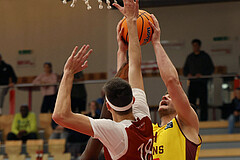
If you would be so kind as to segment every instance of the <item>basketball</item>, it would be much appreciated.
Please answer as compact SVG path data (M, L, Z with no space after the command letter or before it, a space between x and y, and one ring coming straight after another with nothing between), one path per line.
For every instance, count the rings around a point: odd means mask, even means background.
M139 15L137 21L137 26L139 39L140 45L144 45L150 42L151 40L153 31L152 28L149 23L149 19L153 24L153 21L149 13L143 10L139 10ZM123 38L126 43L128 43L129 42L128 31L126 18L124 16L122 24L121 28L122 27L124 27L123 34Z

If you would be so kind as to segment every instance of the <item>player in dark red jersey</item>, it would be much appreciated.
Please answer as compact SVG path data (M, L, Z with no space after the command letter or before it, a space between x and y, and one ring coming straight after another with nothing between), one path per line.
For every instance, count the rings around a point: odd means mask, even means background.
M90 47L84 45L76 55L77 47L76 47L66 63L64 69L64 74L60 86L55 109L53 115L53 119L59 124L64 127L72 129L91 136L100 140L105 147L105 155L106 159L122 159L147 160L152 158L152 128L149 109L147 104L146 97L144 90L141 68L141 50L138 38L137 27L136 21L138 17L139 6L138 1L130 0L124 0L124 7L120 7L119 5L115 5L126 18L127 19L129 38L129 83L119 78L116 78L111 80L105 84L104 88L106 96L107 108L112 113L113 120L99 119L98 120L90 118L81 114L76 114L72 113L71 108L70 94L73 81L73 75L87 67L87 59L92 50L88 51Z

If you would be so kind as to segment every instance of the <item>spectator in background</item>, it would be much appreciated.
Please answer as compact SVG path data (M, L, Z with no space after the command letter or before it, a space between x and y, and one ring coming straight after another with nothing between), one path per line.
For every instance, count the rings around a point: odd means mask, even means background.
M236 88L238 89L235 89L235 97L232 101L233 112L229 117L228 122L229 120L228 133L231 133L229 134L233 133L235 122L239 121L240 119L240 88Z
M214 66L212 61L209 55L205 52L200 50L201 46L201 41L195 38L192 42L193 52L187 57L183 70L184 76L187 76L190 80L190 85L188 91L189 100L192 104L196 105L196 101L198 97L200 100L200 120L205 121L208 119L208 92L207 87L208 79L206 78L202 78L202 76L211 75L214 71Z
M2 55L0 53L0 115L2 114L2 110L4 102L4 98L8 91L9 87L12 87L13 87L15 83L16 85L17 79L17 78L13 69L10 64L5 63L2 59ZM4 85L8 86L8 87L2 88L2 86L6 86Z
M37 123L35 114L31 112L29 112L28 105L22 105L20 108L20 113L15 114L11 129L11 132L8 134L7 139L10 140L23 140L23 142L25 142L29 139L37 139Z
M81 112L86 110L87 97L86 88L85 90L85 85L83 84L73 84L72 90L71 93L71 103L72 111L75 113L81 113ZM74 75L74 82L76 83L84 80L84 77L83 72L79 72Z
M68 133L65 128L57 124L52 120L52 123L51 123L53 131L50 137L50 139L66 139L68 137Z
M96 101L99 105L98 110L97 108L97 112L100 116L102 108L102 107L104 103L105 94L103 88L101 91L101 97L99 97Z
M42 88L41 86L41 91L43 96L44 96L41 108L41 113L48 113L50 109L50 111L52 114L54 109L56 98L56 86L43 86ZM57 82L57 76L56 74L52 72L52 64L48 62L45 62L43 66L44 68L44 73L41 74L34 79L33 84L52 84L56 84Z
M105 94L103 88L101 91L101 97L99 97L96 101L98 104L102 106L104 104Z
M88 106L90 109L90 113L86 115L95 119L99 119L100 115L100 111L99 104L98 105L97 101L93 101L89 103Z

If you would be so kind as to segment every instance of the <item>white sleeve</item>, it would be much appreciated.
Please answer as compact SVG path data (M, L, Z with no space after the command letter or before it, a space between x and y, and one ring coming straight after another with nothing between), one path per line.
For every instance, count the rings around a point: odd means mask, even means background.
M111 120L103 119L93 119L89 117L90 121L94 134L94 138L96 138L98 139L105 145L109 152L113 160L114 159L118 159L124 155L127 151L128 147L128 140L126 131L124 125L115 122Z
M140 115L144 116L148 116L151 120L150 113L149 106L148 106L145 92L142 90L138 88L133 88L132 90L134 98L135 96L135 101L133 105L133 112L134 116L138 117L138 116ZM141 118L143 117L139 117L140 118Z

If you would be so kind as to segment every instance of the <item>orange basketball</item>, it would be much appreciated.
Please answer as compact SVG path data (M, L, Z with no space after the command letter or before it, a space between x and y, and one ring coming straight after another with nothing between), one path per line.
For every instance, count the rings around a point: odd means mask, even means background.
M150 42L151 40L153 31L152 28L149 23L149 19L153 24L153 21L149 13L143 10L139 10L139 15L137 21L137 26L139 39L140 45L144 45ZM124 27L123 34L123 38L127 44L129 42L128 31L127 24L125 16L123 19L122 26L120 27Z

